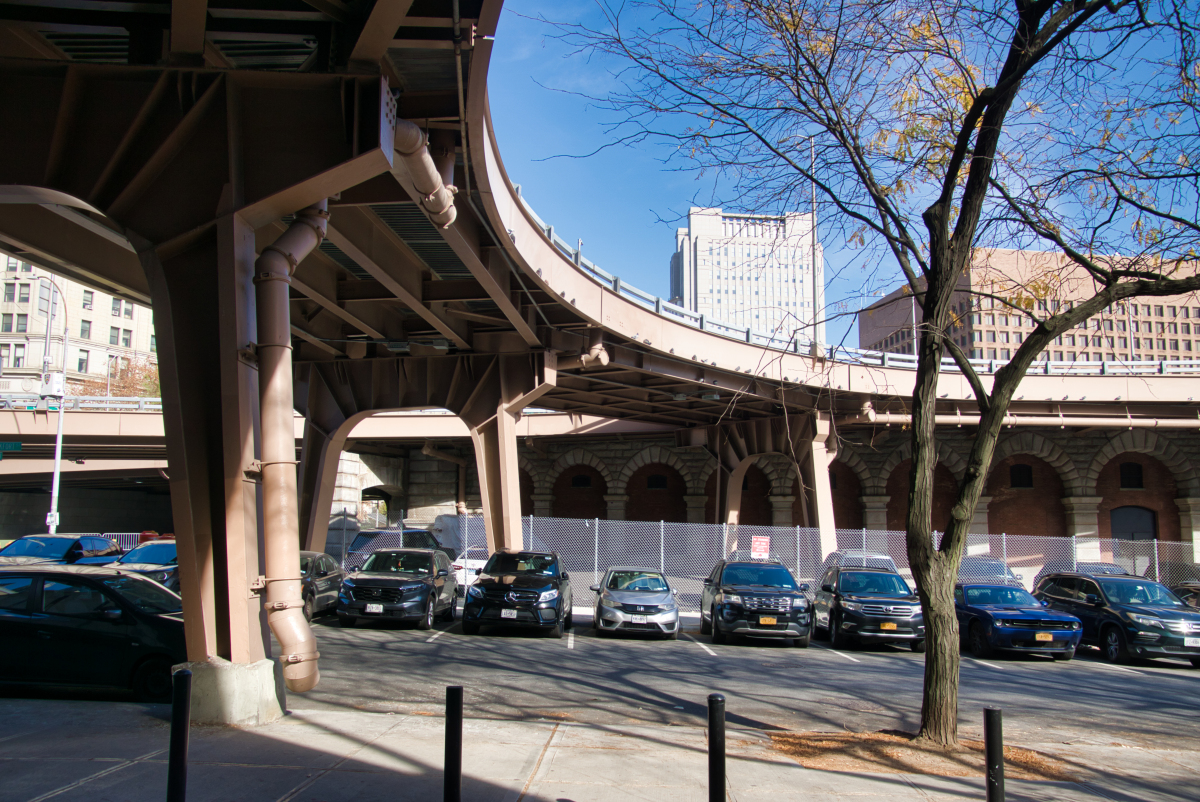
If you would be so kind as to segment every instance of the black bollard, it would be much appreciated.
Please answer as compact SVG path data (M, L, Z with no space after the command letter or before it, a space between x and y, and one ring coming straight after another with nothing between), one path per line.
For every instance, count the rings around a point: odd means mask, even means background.
M190 716L190 699L192 672L183 668L172 675L172 708L169 747L167 791L167 802L185 802L186 793Z
M463 686L448 686L446 690L444 781L444 802L461 802L462 764Z
M725 730L725 697L721 694L713 693L708 696L708 753L709 797L710 802L725 802L726 798Z
M984 713L986 780L986 802L1003 802L1005 798L1004 783L1004 766L1002 720L1002 712L1000 708L986 707Z

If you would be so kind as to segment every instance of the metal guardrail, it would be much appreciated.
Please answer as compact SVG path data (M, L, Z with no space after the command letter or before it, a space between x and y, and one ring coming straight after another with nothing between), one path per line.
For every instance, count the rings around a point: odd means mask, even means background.
M66 411L87 411L162 412L162 398L148 397L110 397L88 396L66 396L64 400ZM58 410L57 399L44 399L38 394L20 393L22 394L0 394L0 409L21 410L34 410L39 409L39 404L45 404L40 409Z
M726 323L680 307L642 290L603 270L557 234L554 227L544 222L520 193L518 188L518 197L524 209L556 248L568 259L599 284L657 314L700 330L732 339L781 351L810 354L813 342L796 336L784 337ZM1028 373L1034 375L1163 375L1200 373L1200 358L1179 360L1076 362L1041 360L1035 362ZM833 361L865 366L916 370L916 355L882 352L843 346L822 345L820 357ZM991 374L1006 364L1007 360L970 359L970 363L978 373ZM952 358L943 358L941 368L943 372L955 373L962 372Z

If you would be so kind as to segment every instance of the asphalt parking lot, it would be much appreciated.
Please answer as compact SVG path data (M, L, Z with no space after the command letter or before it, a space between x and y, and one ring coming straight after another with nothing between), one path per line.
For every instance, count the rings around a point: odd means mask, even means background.
M701 726L709 692L725 693L730 724L758 729L821 730L917 729L919 718L924 657L903 647L875 646L837 652L819 641L806 650L767 640L717 646L699 632L699 618L685 619L685 630L678 641L651 640L640 636L596 637L588 610L576 608L575 627L560 641L527 631L485 628L482 635L463 636L460 622L427 631L375 622L343 630L331 616L317 619L322 679L315 692L289 695L289 707L298 710L355 709L374 712L440 715L445 685L464 685L467 717L578 722L597 725L632 724ZM1004 707L1006 732L1012 739L1105 744L1162 745L1163 738L1200 745L1200 672L1184 661L1155 661L1115 667L1101 661L1097 651L1084 648L1071 663L1024 655L981 661L963 655L960 698L964 734L979 731L984 705Z

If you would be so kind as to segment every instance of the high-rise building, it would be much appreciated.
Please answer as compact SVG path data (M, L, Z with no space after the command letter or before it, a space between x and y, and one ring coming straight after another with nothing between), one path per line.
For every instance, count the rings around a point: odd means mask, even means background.
M973 359L1008 361L1035 326L1032 318L1020 310L1028 309L1039 318L1092 296L1096 288L1089 274L1060 253L998 249L978 249L952 300L953 324L948 334ZM1041 357L1060 362L1155 361L1200 358L1200 302L1195 293L1183 296L1139 298L1117 303L1054 340ZM921 309L906 284L857 313L860 348L893 353L913 354L916 328L923 321Z
M0 393L37 393L40 389L51 295L56 295L51 280L65 293L65 298L59 297L50 334L50 364L53 371L61 370L64 327L69 331L66 373L69 395L78 392L84 383L98 384L121 374L134 363L157 363L155 331L151 309L91 288L5 254L0 254L2 294L0 298Z
M790 213L782 215L728 214L719 209L694 207L689 210L688 227L676 230L677 249L671 260L671 286L672 302L689 310L726 323L784 337L797 336L801 341L824 340L824 322L818 313L824 302L823 258L820 244L816 242L812 214Z

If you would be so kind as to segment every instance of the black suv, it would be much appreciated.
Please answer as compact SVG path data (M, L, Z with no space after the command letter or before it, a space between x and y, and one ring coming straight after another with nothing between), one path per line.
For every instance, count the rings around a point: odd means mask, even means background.
M1127 575L1068 573L1053 573L1042 578L1035 587L1034 596L1048 602L1050 607L1077 617L1082 623L1082 643L1098 646L1107 662L1122 663L1132 657L1171 657L1188 658L1194 667L1200 667L1200 612L1190 607L1164 586L1150 579Z
M705 580L701 598L701 633L710 634L714 644L724 643L732 636L747 636L791 639L796 647L807 647L810 643L812 622L810 611L811 606L806 594L808 586L799 584L779 559L747 560L729 558L719 562Z
M834 648L843 648L856 641L884 641L907 642L913 652L925 652L925 630L919 600L899 574L885 569L865 567L836 566L828 569L822 577L819 591L815 594L814 609L815 627L827 634Z
M415 622L420 629L431 630L436 617L448 622L454 620L457 602L456 581L449 558L441 551L429 549L382 549L372 554L360 569L356 568L341 581L336 607L338 622L345 627L354 627L359 620L380 619Z
M561 560L556 552L504 551L494 553L478 573L478 578L466 590L462 624L464 635L478 634L481 625L488 624L540 628L559 639L572 624L572 596L569 574L561 569Z

